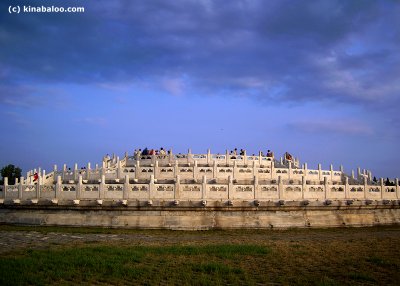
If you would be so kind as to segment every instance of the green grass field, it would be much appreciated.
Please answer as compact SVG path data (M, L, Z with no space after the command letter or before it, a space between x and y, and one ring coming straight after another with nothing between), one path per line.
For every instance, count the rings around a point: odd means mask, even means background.
M162 231L49 228L35 228L35 231L52 231L86 233L143 234L149 237L162 237L164 242L151 242L137 245L133 242L101 242L85 241L74 245L62 244L51 245L45 249L24 248L3 253L0 259L0 285L74 285L78 284L95 285L234 285L399 285L400 277L400 236L400 226L381 228L292 230L282 231L261 231L253 230L192 232ZM32 228L2 226L0 231L31 231ZM183 245L167 242L181 236L186 236L188 242Z

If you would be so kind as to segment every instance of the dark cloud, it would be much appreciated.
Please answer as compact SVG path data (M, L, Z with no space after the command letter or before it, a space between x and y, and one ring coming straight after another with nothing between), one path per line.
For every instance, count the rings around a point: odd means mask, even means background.
M146 1L69 1L70 5L85 6L85 14L36 14L4 15L0 21L1 68L5 72L2 89L16 96L30 83L76 83L80 84L152 81L154 86L176 93L247 95L269 102L278 100L293 102L330 100L350 103L375 104L382 99L398 102L400 58L398 51L400 40L399 6L396 2L367 1ZM49 4L54 5L54 1L20 1L32 6ZM6 11L9 4L4 2L0 5L1 11Z

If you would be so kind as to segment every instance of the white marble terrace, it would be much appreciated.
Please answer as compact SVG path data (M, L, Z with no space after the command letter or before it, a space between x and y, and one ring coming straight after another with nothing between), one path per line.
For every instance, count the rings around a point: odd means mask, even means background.
M165 154L142 155L137 153L132 156L126 154L121 160L117 157L104 157L101 166L96 165L93 169L89 162L84 168L78 168L77 164L70 170L65 164L61 170L54 166L54 170L48 174L42 169L28 171L26 178L22 177L13 185L8 185L7 177L0 189L0 203L17 204L37 204L44 201L56 204L67 202L78 205L85 201L93 201L100 206L106 201L118 201L125 205L132 201L144 202L151 207L153 201L162 201L177 205L185 201L197 202L205 207L210 202L216 201L232 206L239 202L250 202L255 206L264 201L276 202L283 205L288 201L308 202L319 201L328 206L333 201L343 201L350 205L354 201L363 201L370 205L374 201L391 201L398 200L400 196L399 181L394 179L395 186L385 186L383 178L373 183L370 171L357 169L357 174L346 175L341 166L339 170L334 170L331 164L330 169L322 169L320 163L317 169L309 169L306 163L301 166L298 159L288 160L284 157L277 160L273 157L263 156L261 152L257 155L234 155L227 152L223 154L213 154L209 151L205 154L192 154L190 149L187 154L175 154L171 151Z

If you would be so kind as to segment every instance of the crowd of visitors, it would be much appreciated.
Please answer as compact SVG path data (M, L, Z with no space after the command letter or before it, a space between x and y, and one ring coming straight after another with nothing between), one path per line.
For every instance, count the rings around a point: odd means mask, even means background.
M229 152L229 155L234 156L231 158L235 158L235 156L240 155L240 156L244 156L246 152L245 149L240 149L240 151L239 153L237 147ZM261 151L260 150L260 155L264 157L265 156L273 158L274 157L274 153L270 150L268 150L266 154L266 155ZM255 154L252 155L255 156Z
M171 151L166 151L162 146L159 150L157 149L149 149L146 147L145 147L142 152L142 149L135 149L134 152L134 158L137 159L141 156L156 155L165 155L170 154Z

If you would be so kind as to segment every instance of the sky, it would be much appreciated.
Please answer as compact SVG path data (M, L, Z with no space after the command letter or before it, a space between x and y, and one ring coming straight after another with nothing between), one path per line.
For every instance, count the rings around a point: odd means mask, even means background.
M33 168L52 170L54 164L71 166L101 163L103 155L114 153L121 157L137 148L170 148L175 153L185 153L190 148L193 153L223 153L234 148L245 148L249 155L270 149L278 156L288 152L313 169L320 163L327 169L331 163L337 171L342 164L347 174L358 167L372 171L373 176L388 178L400 177L400 12L400 1L273 1L149 0L145 1L105 0L2 0L0 6L0 115L2 119L2 134L0 142L0 166L11 164L21 167L24 173ZM84 13L9 13L9 6L31 6L84 7Z

